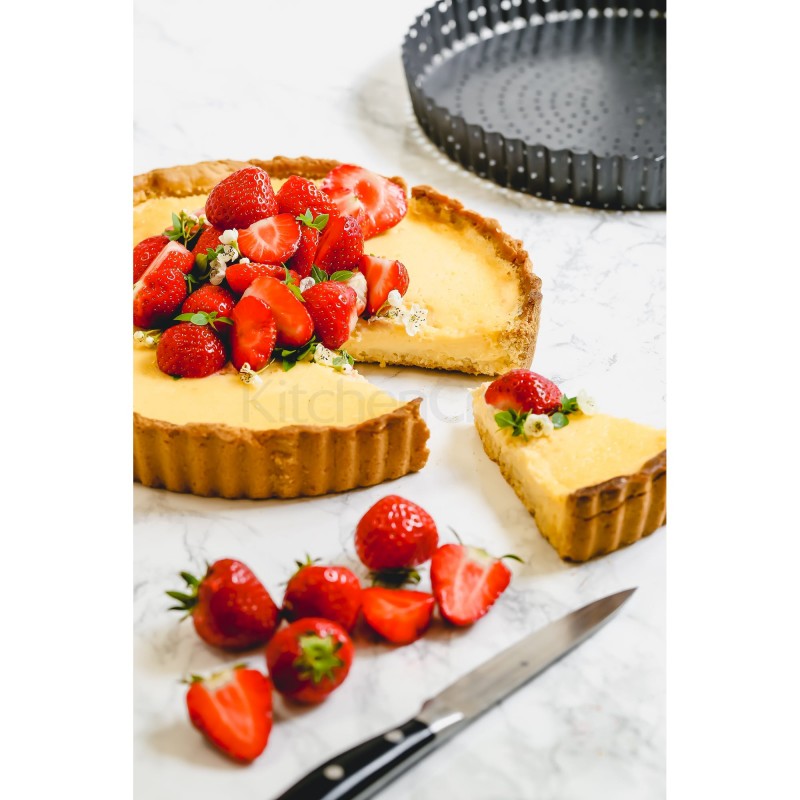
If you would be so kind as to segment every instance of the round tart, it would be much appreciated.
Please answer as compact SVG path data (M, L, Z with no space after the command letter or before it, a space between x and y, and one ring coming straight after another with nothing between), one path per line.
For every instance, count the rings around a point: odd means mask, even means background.
M428 429L420 414L420 399L401 404L352 370L338 371L314 362L299 362L288 372L273 363L260 373L257 385L244 385L231 365L205 378L175 380L158 369L155 349L137 347L134 356L134 478L143 484L202 495L259 498L316 495L376 484L420 469L426 464ZM396 318L359 319L343 347L356 361L411 365L489 375L531 363L538 329L541 285L521 244L504 233L496 221L483 218L427 186L413 187L405 217L391 229L365 241L364 252L403 262L410 282L404 300L427 310L427 325L412 337ZM134 243L164 232L173 213L204 208L208 193L225 177L251 164L267 170L276 191L291 174L319 181L339 164L332 160L276 158L269 161L218 161L156 170L134 178ZM406 192L402 179L391 180Z

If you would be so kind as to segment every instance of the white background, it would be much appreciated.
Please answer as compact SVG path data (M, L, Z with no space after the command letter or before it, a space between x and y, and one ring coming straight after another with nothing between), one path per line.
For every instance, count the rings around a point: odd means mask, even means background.
M6 262L15 301L6 303L5 458L3 464L5 562L3 576L6 770L3 783L17 796L36 797L67 792L90 798L131 796L130 732L132 728L130 622L124 597L131 582L129 368L128 266L130 233L130 171L218 154L216 145L144 162L140 144L134 165L130 141L131 21L123 5L46 3L7 9L7 38L0 56L6 80L4 178L0 204L15 260ZM797 160L791 157L798 130L791 102L797 13L730 3L726 14L677 1L670 4L670 450L669 797L788 797L798 794L792 726L798 706L795 656L797 526L793 503L798 435L792 420L795 378ZM168 63L136 67L139 75L162 73L165 94L206 98L204 84L216 81L229 54L265 35L267 54L277 39L308 43L329 3L308 3L302 23L261 30L230 5L203 16L196 5L178 17L163 3L163 31L189 53L179 31L201 32L195 73ZM379 14L339 14L323 28L330 75L373 48L373 33L394 12L382 7ZM265 140L288 153L313 150L319 132L306 126L291 128L292 142ZM335 156L382 164L368 134L349 150L337 140ZM258 126L256 148L225 138L226 155L263 155L264 129ZM429 178L480 209L483 189L474 198L460 179L439 181ZM20 261L20 238L26 255L48 249L43 273L31 258ZM204 142L204 126L187 122L191 140ZM539 273L548 281L538 248L529 242ZM412 181L420 174L392 157ZM407 121L392 119L386 126L407 131ZM601 635L620 634L621 619ZM516 219L503 216L503 226L515 231ZM282 63L281 75L303 69ZM504 618L497 609L482 625ZM217 98L230 91L226 77ZM547 356L544 338L536 359Z
M431 434L429 463L421 473L384 486L321 499L253 503L192 498L136 487L134 544L135 618L135 770L137 796L154 800L173 797L177 787L201 800L233 789L242 800L274 796L322 760L415 714L424 700L475 665L548 620L618 589L641 587L618 620L563 663L514 696L384 792L382 798L433 800L447 793L471 800L542 798L566 800L604 796L625 800L656 800L665 794L665 529L635 547L584 566L564 565L539 535L530 516L483 452L469 417L466 391L480 381L473 377L366 366L362 372L391 391L422 393ZM141 2L136 7L135 171L212 158L269 157L278 154L335 157L436 187L488 216L525 242L543 282L543 314L534 368L558 381L569 394L590 388L606 411L664 426L665 214L598 212L544 202L496 188L449 163L421 136L411 111L400 60L402 35L422 6L414 0L377 6L370 3L228 4L216 26L208 21L220 13L214 4ZM444 541L453 540L449 525L465 539L498 554L515 552L525 560L496 610L471 629L457 632L438 624L428 637L411 647L394 650L360 635L355 666L345 686L320 708L302 711L278 701L272 739L264 756L246 770L229 763L187 726L180 675L213 669L225 660L167 612L164 591L176 585L177 571L228 555L248 562L276 597L304 552L358 569L352 546L354 525L376 498L397 492L422 504L437 519ZM223 50L219 28L248 14L248 33L233 54ZM196 90L174 92L175 79L185 79ZM255 652L248 662L263 668L263 655ZM303 30L302 45L285 32Z

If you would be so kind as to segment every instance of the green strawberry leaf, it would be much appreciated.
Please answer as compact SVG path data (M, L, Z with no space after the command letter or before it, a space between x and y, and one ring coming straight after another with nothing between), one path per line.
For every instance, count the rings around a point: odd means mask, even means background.
M557 411L551 415L551 420L555 429L559 429L564 427L569 424L569 420L568 416L564 413Z
M323 270L316 265L312 265L310 276L314 279L316 283L320 283L324 282L328 280L328 274Z
M354 366L355 360L346 350L342 349L339 353L333 360L332 365L335 369L340 370L344 369L346 365Z
M568 398L565 394L561 399L561 403L559 411L564 414L576 413L579 409L577 399L577 397Z
M329 279L331 281L337 281L344 282L350 279L354 275L354 271L342 270L334 272Z
M513 409L509 409L495 414L495 421L500 429L509 429L513 437L524 435L524 424L530 412L519 412Z

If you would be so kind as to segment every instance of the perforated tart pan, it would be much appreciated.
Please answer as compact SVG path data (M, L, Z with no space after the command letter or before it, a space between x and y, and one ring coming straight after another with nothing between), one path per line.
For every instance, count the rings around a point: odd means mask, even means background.
M441 0L418 17L405 36L402 55L414 112L424 132L446 155L469 170L500 185L547 199L584 206L614 209L666 209L666 2L648 0Z

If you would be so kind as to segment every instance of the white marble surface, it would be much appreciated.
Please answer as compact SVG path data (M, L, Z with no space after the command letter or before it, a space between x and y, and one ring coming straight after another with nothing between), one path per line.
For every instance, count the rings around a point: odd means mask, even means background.
M339 496L298 501L262 502L210 500L135 487L135 797L156 800L179 797L269 800L324 758L412 715L424 699L501 648L562 613L620 588L641 587L619 618L557 666L527 686L380 794L386 800L438 800L445 795L472 800L649 800L665 796L665 529L629 549L583 566L560 562L482 449L469 420L466 393L474 378L412 370L367 368L365 373L392 391L423 393L432 454L424 471L393 483ZM660 426L665 422L664 314L665 215L587 211L513 194L467 174L443 158L421 137L410 111L398 52L402 34L422 5L418 0L381 4L380 15L369 2L246 3L162 2L136 2L135 171L210 158L309 154L356 161L383 172L403 175L412 183L427 182L500 221L508 232L525 240L543 284L544 304L535 367L572 390L590 388L606 410ZM166 612L165 589L177 587L177 572L226 555L248 562L278 600L295 558L307 553L355 566L351 532L366 507L391 490L413 499L431 511L446 538L451 525L467 540L499 553L515 552L525 559L496 609L471 629L453 632L438 623L423 641L396 650L361 637L352 676L321 708L299 710L277 702L274 730L266 753L247 769L233 764L207 746L187 722L180 676L234 661L202 645L189 624ZM240 33L234 26L247 15L250 20ZM264 667L257 651L248 660Z

